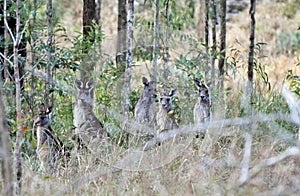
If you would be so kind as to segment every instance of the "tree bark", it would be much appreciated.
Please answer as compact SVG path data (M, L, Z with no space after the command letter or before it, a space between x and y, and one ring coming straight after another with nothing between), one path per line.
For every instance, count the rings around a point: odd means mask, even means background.
M20 74L19 64L18 51L20 40L20 0L16 0L16 33L14 41L14 75L16 90L16 107L17 119L16 117L17 131L16 144L15 149L16 167L17 183L16 192L18 195L21 194L22 180L22 166L21 147L21 143L23 135L22 132L22 122L21 101L21 95Z
M102 4L102 0L97 0L96 8L95 13L96 11L96 23L99 24L100 24L101 18L101 14Z
M116 63L119 69L121 69L123 72L125 69L126 60L127 40L127 4L126 0L118 0L118 24L117 43L117 48Z
M209 0L205 0L205 42L206 52L207 58L205 70L205 76L206 82L209 78L209 64L210 60L209 45Z
M53 14L52 0L48 0L47 7L47 14L48 32L48 39L47 43L48 47L47 54L47 59L46 78L45 87L44 102L46 103L46 107L47 107L53 104L53 100L50 97L50 92L52 76L52 54L54 53L53 44L53 22L52 18Z
M95 40L95 34L90 35L90 32L94 31L93 26L93 22L96 18L95 9L96 5L95 4L95 0L84 0L83 3L83 42L84 46L83 48L83 52L85 55L85 59L82 59L81 65L80 76L81 80L85 81L90 80L88 81L92 81L91 77L94 70L94 64L91 59L90 56L90 49L93 44Z
M221 12L220 23L221 27L220 34L220 58L218 68L219 68L219 72L218 85L220 89L223 89L224 84L224 75L225 71L224 70L226 54L226 0L221 0Z
M164 70L163 77L165 81L165 86L168 86L168 70L169 54L169 12L168 14L169 8L169 0L166 0L165 3L165 13L166 21L165 40L165 47L164 64Z
M8 129L6 120L5 109L3 100L2 87L2 79L0 76L0 147L2 150L0 151L2 167L3 186L2 191L2 195L11 196L13 195L13 179L11 163L11 157L9 139Z
M158 43L159 25L159 8L160 0L155 0L155 4L154 21L154 32L153 49L153 58L152 71L151 80L155 82L156 84L157 80L157 69L158 51Z
M255 14L256 0L251 0L250 3L250 8L249 13L251 18L250 33L250 43L249 47L248 66L248 80L247 95L250 100L248 101L251 101L251 97L253 92L253 79L254 61L254 49L255 31Z
M216 51L216 47L217 43L216 38L216 26L217 22L216 9L216 4L215 0L212 0L212 6L213 10L212 14L212 39L213 43L212 48L212 53L211 70L211 88L214 88L215 84L215 67Z
M128 41L128 45L126 59L125 78L125 84L124 103L124 114L127 119L129 119L130 110L130 93L131 91L130 86L131 82L131 78L132 72L131 74L132 60L132 55L133 37L133 33L134 13L134 0L128 0L129 6L129 15L127 37Z

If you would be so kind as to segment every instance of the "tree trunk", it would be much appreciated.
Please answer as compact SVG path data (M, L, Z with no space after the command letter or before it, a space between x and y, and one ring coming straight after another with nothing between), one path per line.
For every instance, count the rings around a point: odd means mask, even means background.
M0 148L2 149L0 153L2 168L2 176L3 180L2 195L8 196L12 196L13 194L13 177L12 173L10 149L8 129L6 120L5 109L3 100L2 89L2 79L0 76Z
M212 14L212 39L213 43L212 48L212 53L211 70L211 88L214 88L215 84L215 66L216 52L217 54L216 49L217 42L216 39L216 26L217 22L216 9L216 4L215 0L212 0L212 6L213 10Z
M100 24L101 18L101 14L102 4L102 0L97 0L96 8L95 13L96 11L96 23L99 24Z
M30 104L30 108L32 115L32 120L35 116L34 114L35 92L35 66L32 66L31 69L31 81ZM34 29L32 32L32 36L31 59L32 65L35 65L36 59L36 54L35 49L36 45L37 35ZM34 12L37 12L37 0L34 0L33 2L33 6ZM34 13L32 22L32 26L33 28L36 24L36 14L35 15Z
M209 64L210 60L209 45L209 0L205 0L205 41L206 53L207 57L205 71L205 76L206 82L209 78Z
M220 37L220 58L218 68L219 68L219 72L218 85L220 89L223 89L224 84L224 69L226 54L226 0L221 0L221 14L220 21L221 19L220 26L221 24Z
M22 122L21 101L21 95L20 74L19 64L18 51L20 40L20 0L16 0L16 33L14 41L14 74L16 90L16 107L17 119L16 117L17 131L16 144L15 149L16 167L17 183L16 192L18 195L21 194L22 176L22 162L21 151L22 131Z
M90 31L94 31L93 27L93 23L92 21L96 19L95 9L96 5L95 4L95 0L84 0L83 3L83 42L84 46L83 48L83 52L85 55L85 59L82 59L81 65L80 76L81 80L84 81L93 81L92 77L91 77L94 70L94 62L91 60L90 53L91 52L90 49L93 44L95 40L95 36L94 34L90 35Z
M52 54L54 53L53 44L53 24L52 15L53 11L52 4L52 0L48 0L47 7L47 14L48 32L48 41L47 45L48 45L47 55L47 59L46 78L45 87L44 102L46 103L46 107L47 107L53 104L53 100L51 99L50 98L50 92L52 76Z
M160 0L155 0L155 4L154 21L154 32L153 49L153 60L152 71L151 80L155 82L156 84L157 80L157 69L158 51L158 43L159 25L159 8Z
M169 54L169 12L168 14L169 6L169 0L166 0L165 3L165 13L166 21L165 40L165 47L164 64L164 70L163 77L165 81L165 86L168 86L168 70Z
M99 26L99 29L98 29L101 33L101 29L102 30L100 25L101 17L102 1L103 0L97 0L96 11L95 9L96 15L96 22ZM102 50L101 43L99 43L99 48L98 46L100 56L102 56Z
M134 13L134 0L128 0L129 6L129 11L128 30L127 34L128 33L127 37L128 41L128 46L126 58L125 78L125 84L124 103L124 114L127 119L129 119L130 99L130 95L131 89L130 91L131 78L132 72L131 74L132 60L132 55L133 37L133 33Z
M118 24L117 43L117 48L116 63L118 67L118 68L122 70L122 73L125 69L126 60L127 40L127 4L126 0L118 0Z
M251 100L251 99L253 91L253 79L254 61L254 48L255 30L255 12L256 0L251 0L250 3L251 3L249 13L251 18L250 35L249 55L248 60L248 83L247 92L247 96L249 99L250 102Z

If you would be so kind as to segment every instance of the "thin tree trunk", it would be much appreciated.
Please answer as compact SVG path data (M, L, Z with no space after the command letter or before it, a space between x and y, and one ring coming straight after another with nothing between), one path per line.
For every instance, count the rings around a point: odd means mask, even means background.
M218 85L220 89L223 89L224 83L224 77L225 69L224 69L226 54L226 0L221 0L221 19L220 26L221 24L220 37L220 58L218 67L219 69L219 74Z
M127 119L129 119L130 110L130 93L131 91L130 87L131 81L131 75L132 75L131 71L132 65L132 55L133 37L133 33L134 13L134 0L128 0L129 6L129 12L128 29L127 34L128 32L128 46L126 58L125 78L125 84L124 103L124 114Z
M80 71L80 76L81 80L85 81L89 80L90 81L94 81L91 77L94 70L94 63L90 57L90 49L95 40L95 36L91 36L89 35L91 31L94 31L93 26L93 19L94 21L96 16L95 11L95 0L84 0L83 9L83 41L85 45L84 44L83 52L86 56L84 57L86 58L81 61L82 67Z
M165 86L168 86L168 70L169 54L169 12L168 14L169 8L169 0L166 0L165 3L165 13L166 21L165 40L165 47L164 64L164 72L163 77L165 81Z
M213 15L212 16L212 39L213 43L212 48L212 53L211 70L211 88L214 88L215 84L215 67L216 51L216 44L217 46L216 37L216 26L217 22L216 9L216 4L215 0L212 0Z
M6 120L5 109L3 100L2 89L2 79L0 76L0 145L1 151L0 151L2 167L2 176L3 180L2 195L8 196L12 196L13 194L13 179L11 163L11 157L9 140L8 129Z
M127 4L126 0L118 0L118 25L117 44L117 48L116 63L118 67L118 68L122 69L122 72L125 68L126 61L127 39Z
M17 183L16 192L18 195L21 194L22 180L22 162L21 151L22 131L22 124L21 99L21 95L20 74L18 54L18 50L20 41L20 0L16 0L16 33L14 43L14 74L16 90L16 106L17 120L16 118L17 130L16 145L15 149L16 167Z
M205 71L205 77L206 81L208 80L209 76L209 66L208 66L210 61L209 46L209 0L205 0L205 41L206 53L207 57Z
M250 2L251 4L249 12L251 18L250 35L249 55L248 60L248 80L247 95L249 99L250 102L253 91L253 79L254 61L254 48L255 30L255 12L256 0L251 0Z
M53 105L53 100L51 100L49 95L51 86L52 72L52 53L54 52L53 49L53 22L52 18L53 14L52 0L48 0L47 7L47 14L48 32L48 42L47 61L46 80L45 85L45 89L44 100L48 108L52 103Z
M101 18L102 1L103 0L97 0L96 8L95 13L96 11L96 22L99 26L100 24ZM101 43L99 45L99 50L100 56L102 52ZM100 25L98 31L99 29L100 33L102 29L101 30L101 26Z
M155 4L154 21L154 32L153 49L153 60L152 71L151 80L155 82L156 84L157 80L157 69L158 51L158 43L159 25L159 8L160 0L155 0Z
M34 81L35 75L35 66L32 66L31 73L31 86L30 107L32 114L32 120L35 116L34 114L34 110L33 106L35 102L34 99L35 101L35 79ZM37 36L35 32L35 30L33 30L32 33L32 41L31 56L32 65L35 65L36 58L36 54L35 50L36 44ZM33 2L34 12L37 12L37 0L34 0ZM32 24L33 28L36 24L36 14L33 15L33 20Z
M102 4L102 0L97 0L96 8L95 13L96 11L96 23L99 24L100 24L101 18L101 14Z

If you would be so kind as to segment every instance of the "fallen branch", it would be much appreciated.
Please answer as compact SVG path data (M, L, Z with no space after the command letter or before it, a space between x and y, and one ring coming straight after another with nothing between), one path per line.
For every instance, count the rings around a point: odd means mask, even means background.
M247 178L242 181L240 181L238 185L239 187L243 186L254 177L263 169L267 167L273 166L282 161L287 159L291 157L297 158L300 157L300 151L299 147L292 147L286 150L282 153L278 155L267 159L262 161L251 169Z
M260 123L278 120L282 120L288 122L293 123L299 126L300 126L300 120L294 119L292 119L290 115L287 115L279 113L278 114L274 114L266 115L258 114L254 116L241 118L227 119L215 121L211 122L208 127L205 123L198 123L200 124L182 126L181 128L171 130L163 132L147 142L144 147L144 150L147 150L159 143L161 143L165 141L173 138L176 136L189 134L199 132L203 132L203 133L208 129L214 129L227 127L232 126L238 126L247 125L255 123ZM222 134L226 135L231 134L223 130Z

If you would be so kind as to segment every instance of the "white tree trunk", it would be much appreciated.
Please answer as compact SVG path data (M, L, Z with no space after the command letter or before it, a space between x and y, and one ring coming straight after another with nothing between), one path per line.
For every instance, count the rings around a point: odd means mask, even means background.
M23 136L22 131L22 122L21 101L21 94L20 77L19 73L20 73L19 67L18 50L20 41L20 0L16 0L16 33L14 41L14 75L16 90L16 110L17 116L16 120L17 128L17 133L15 150L16 168L17 182L16 193L19 194L21 193L22 177L22 167L21 146L21 141Z
M125 83L124 106L124 112L125 116L128 120L129 117L130 101L130 91L131 91L130 87L132 72L131 74L132 62L132 55L133 37L133 33L134 13L134 0L129 0L129 9L128 28L127 34L128 40L128 47L126 57L125 79Z

